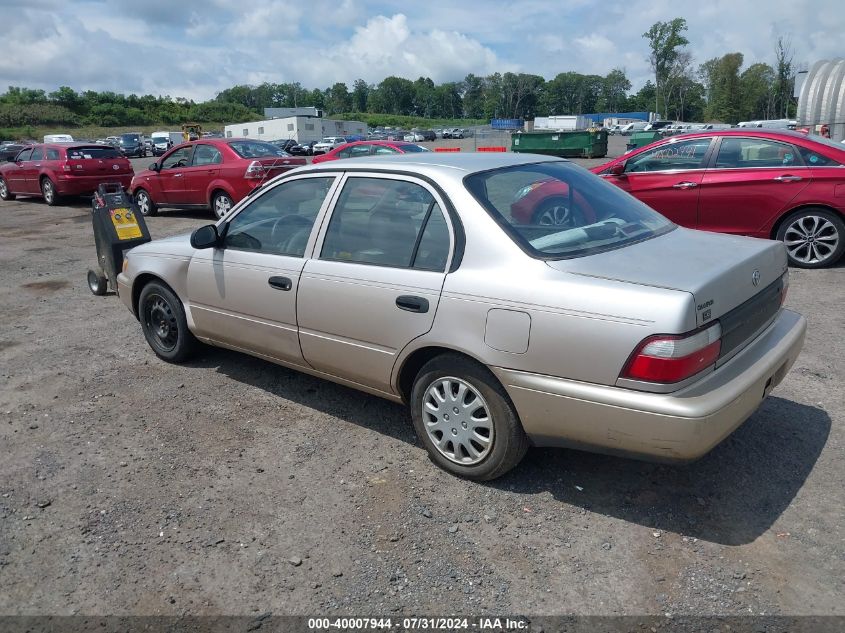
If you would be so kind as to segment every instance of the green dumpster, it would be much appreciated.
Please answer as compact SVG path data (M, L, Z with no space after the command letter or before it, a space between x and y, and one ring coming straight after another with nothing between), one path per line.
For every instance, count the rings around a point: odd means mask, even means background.
M645 131L632 133L631 140L626 144L626 148L628 151L645 146L664 137L659 132Z
M511 151L515 152L544 154L562 157L581 157L588 158L603 157L607 155L607 140L608 136L606 130L579 130L577 131L548 131L519 133L512 136Z

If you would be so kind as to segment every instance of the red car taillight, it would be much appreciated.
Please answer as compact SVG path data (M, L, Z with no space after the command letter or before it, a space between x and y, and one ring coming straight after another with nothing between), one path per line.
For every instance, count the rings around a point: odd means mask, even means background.
M263 178L265 174L265 170L263 165L258 161L252 161L245 171L244 178L248 179L255 178L259 179Z
M62 170L65 172L71 172L72 170L70 163L66 162L64 162L62 166Z
M721 327L718 322L704 329L683 335L658 335L649 337L642 341L630 358L622 372L621 377L641 381L660 383L677 383L698 373L713 364L719 357L721 345Z

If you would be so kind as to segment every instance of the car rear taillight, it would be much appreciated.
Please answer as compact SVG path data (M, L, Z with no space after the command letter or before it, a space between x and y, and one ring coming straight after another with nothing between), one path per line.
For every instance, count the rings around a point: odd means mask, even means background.
M63 171L66 172L71 172L72 170L71 166L69 162L64 162L62 168Z
M712 365L719 357L721 346L721 327L718 322L704 329L681 335L657 335L646 338L633 353L622 372L621 378L658 383L675 383L685 380Z
M264 166L258 161L252 161L245 171L244 178L248 179L252 178L256 178L260 179L264 177L265 173Z

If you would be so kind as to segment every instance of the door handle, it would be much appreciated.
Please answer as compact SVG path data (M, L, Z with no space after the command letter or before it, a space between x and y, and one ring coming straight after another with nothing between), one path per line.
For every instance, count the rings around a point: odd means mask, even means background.
M783 175L774 178L773 180L779 182L792 182L801 181L803 177L791 175Z
M183 174L181 173L177 173L173 175L174 178L178 178L183 176Z
M273 288L285 291L290 291L292 287L292 283L291 279L286 277L280 276L273 276L268 279L268 284Z
M421 297L404 295L397 297L396 304L400 309L411 312L424 313L428 312L429 308L429 303L427 299Z
M697 187L698 185L697 183L689 181L683 181L673 185L673 188L680 189L689 189Z

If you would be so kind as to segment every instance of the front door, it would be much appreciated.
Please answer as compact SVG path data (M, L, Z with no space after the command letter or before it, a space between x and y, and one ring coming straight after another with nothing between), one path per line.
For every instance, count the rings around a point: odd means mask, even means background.
M12 168L4 172L4 177L6 178L8 187L12 193L21 194L30 193L27 187L27 169L31 169L32 163L30 159L32 154L32 148L26 148L20 152L16 157Z
M224 345L295 365L303 365L297 332L296 304L304 258L313 243L312 230L321 210L325 206L336 176L320 176L286 181L258 195L230 220L217 226L224 238L221 247L197 251L191 260L188 270L188 306L196 335Z
M175 150L165 156L161 162L161 167L156 178L159 192L158 197L154 197L154 203L159 204L174 204L179 205L188 204L185 200L185 170L191 163L193 147L189 145Z
M408 343L430 330L439 301L451 250L451 229L442 211L442 201L426 184L406 177L382 175L354 175L346 178L329 220L324 226L313 258L306 261L298 297L298 315L301 347L305 359L314 369L390 393L390 377L397 355Z
M659 146L632 156L625 164L625 171L620 175L602 174L602 176L676 223L691 228L696 228L698 223L698 207L699 189L704 173L705 160L712 142L710 137L683 140L673 139Z
M812 171L805 166L795 147L790 144L759 137L741 137L727 136L722 138L712 165L706 172L701 186L700 207L700 228L705 230L770 238L763 229L812 181Z

